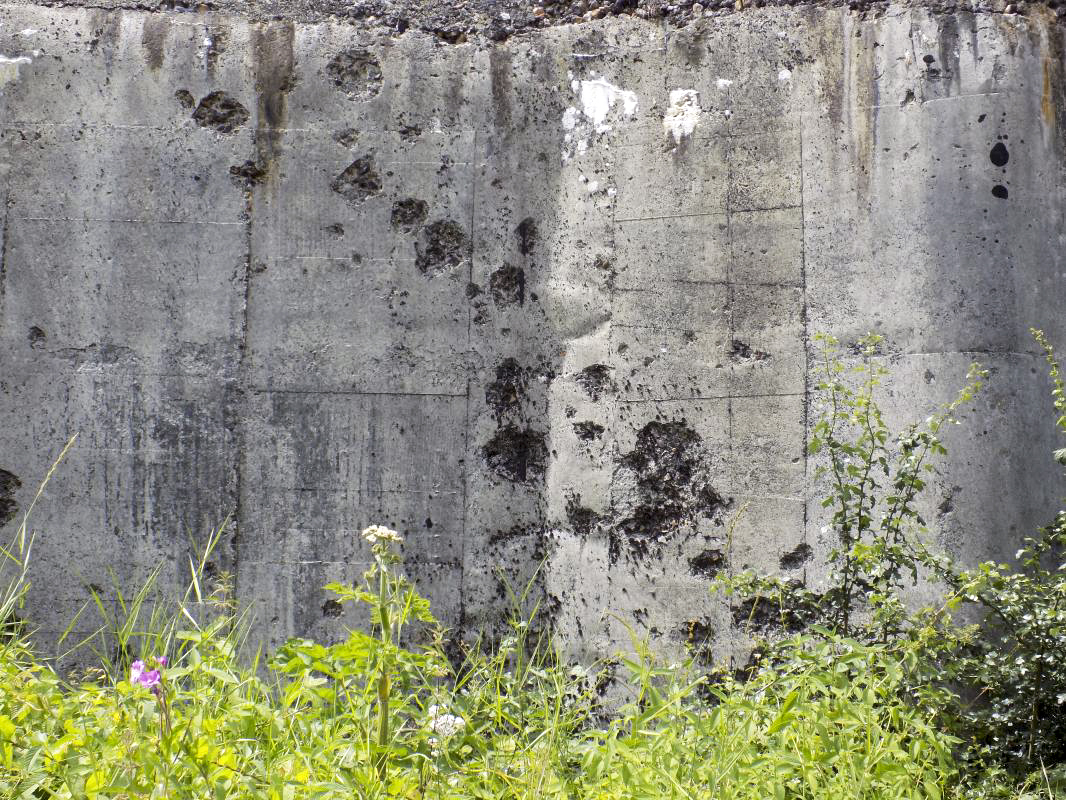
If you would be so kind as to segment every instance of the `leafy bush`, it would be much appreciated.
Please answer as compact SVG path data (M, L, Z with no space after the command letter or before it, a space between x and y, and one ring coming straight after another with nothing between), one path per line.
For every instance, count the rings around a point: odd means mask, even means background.
M964 603L977 606L986 616L981 630L964 630L954 637L945 636L946 646L935 662L956 685L963 687L968 700L957 708L957 728L979 752L984 751L1009 764L1066 765L1066 563L1066 511L1059 511L1052 523L1024 541L1013 566L987 561L971 569L960 569L948 558L927 553L923 559L950 589L949 607ZM1054 351L1041 331L1031 331L1044 350L1052 383L1052 394L1058 428L1066 433L1066 393ZM1066 452L1058 449L1052 456L1060 463L1066 462Z
M939 434L944 425L959 423L959 411L979 390L985 373L975 364L957 398L924 421L891 438L874 393L888 372L875 360L881 338L869 335L859 343L860 361L846 366L833 339L823 336L822 379L818 386L828 408L814 426L809 452L825 461L816 474L830 486L822 506L832 510L830 527L837 545L829 553L830 572L824 588L818 590L774 577L744 573L718 582L725 594L771 605L780 628L799 629L816 621L825 624L826 636L853 636L863 642L910 642L919 661L914 673L923 687L939 686L944 724L967 745L961 756L978 764L990 761L1022 771L1066 764L1066 564L1062 564L1066 535L1066 511L1059 512L1051 525L1024 541L1013 566L987 561L971 569L961 568L932 545L917 506L933 458L946 454ZM946 594L941 605L909 611L905 601L906 585L922 575L939 580ZM1066 391L1053 350L1041 331L1033 331L1048 360L1057 426L1066 431ZM762 641L755 652L772 661L793 658L793 649ZM980 613L982 625L957 623L956 612L967 606ZM1059 463L1066 463L1066 450L1053 453Z

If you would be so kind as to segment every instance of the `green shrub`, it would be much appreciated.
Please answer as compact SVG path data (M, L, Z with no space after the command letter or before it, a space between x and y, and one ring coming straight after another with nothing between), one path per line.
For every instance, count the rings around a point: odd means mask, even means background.
M986 616L981 628L946 637L943 652L935 653L937 665L955 685L962 687L967 701L958 705L956 726L979 753L987 752L1007 764L1024 767L1035 764L1066 765L1066 564L1066 511L1060 511L1050 525L1024 540L1012 566L987 561L971 569L961 569L948 558L927 553L923 560L951 590L950 607L964 603L977 606ZM1033 329L1033 335L1044 349L1049 367L1057 428L1066 432L1066 394L1054 352L1043 333ZM1066 452L1059 450L1051 455L1061 464L1066 460Z
M829 529L837 544L829 553L830 573L824 587L816 590L775 577L744 573L719 581L718 589L745 602L769 604L779 628L797 630L816 622L824 624L827 636L853 636L864 643L910 642L919 661L913 674L923 687L940 686L943 724L966 745L961 757L976 764L973 775L993 762L1020 772L1066 765L1066 573L1063 562L1066 539L1066 512L1059 512L1052 524L1024 542L1013 566L988 562L966 570L935 550L916 505L934 458L946 452L938 434L944 425L958 423L958 413L980 388L985 373L975 364L956 399L925 420L891 437L874 394L888 371L875 360L881 338L872 335L860 341L860 361L846 366L833 339L823 336L822 379L818 385L827 409L816 422L810 442L810 454L825 461L816 474L830 486L822 505L832 511ZM920 573L941 583L945 595L938 606L908 610L905 600L906 584L916 582ZM1033 331L1048 360L1058 427L1066 431L1066 392L1053 351L1041 331ZM771 662L794 658L793 650L764 641L755 649ZM956 612L969 605L984 619L980 625L958 624ZM1052 454L1061 463L1066 462L1066 450Z

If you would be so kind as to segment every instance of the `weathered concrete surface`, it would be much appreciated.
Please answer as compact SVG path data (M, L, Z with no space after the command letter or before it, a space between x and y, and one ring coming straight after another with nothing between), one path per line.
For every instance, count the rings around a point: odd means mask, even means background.
M713 573L752 566L816 580L826 543L806 453L813 333L831 331L847 343L875 328L898 375L884 400L896 422L922 417L953 394L974 358L994 371L936 482L927 517L945 543L967 557L1010 554L1018 537L1046 519L1060 493L1048 455L1053 441L1042 362L1025 330L1035 324L1066 344L1066 269L1062 254L1064 109L1063 36L1053 14L939 14L893 6L870 20L841 9L759 9L675 28L631 17L558 27L496 43L443 44L435 37L331 22L258 21L239 14L0 6L0 420L0 515L10 531L55 453L74 431L82 436L40 506L30 612L47 644L111 570L128 587L163 560L165 586L180 585L189 544L232 513L217 567L231 572L268 648L293 633L335 637L348 620L320 588L332 580L356 580L368 557L357 531L376 521L404 531L406 564L446 624L465 632L491 625L505 608L504 580L521 588L546 558L538 583L566 646L580 656L612 650L627 623L674 648L695 633L729 647L729 610L706 590Z

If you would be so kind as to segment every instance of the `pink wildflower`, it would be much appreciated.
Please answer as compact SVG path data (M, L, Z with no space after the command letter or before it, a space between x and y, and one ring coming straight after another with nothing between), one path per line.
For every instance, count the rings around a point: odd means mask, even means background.
M161 679L161 674L158 669L150 670L146 670L144 662L139 659L131 664L130 679L130 683L139 685L145 688L153 688L159 684Z

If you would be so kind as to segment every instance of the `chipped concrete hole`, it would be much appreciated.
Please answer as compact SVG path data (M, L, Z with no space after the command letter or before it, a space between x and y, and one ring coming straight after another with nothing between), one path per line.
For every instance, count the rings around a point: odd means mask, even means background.
M611 542L611 558L616 561L624 552L644 559L661 550L663 543L679 531L693 527L702 520L721 525L724 513L732 507L733 500L722 495L712 484L709 454L699 434L683 420L654 420L642 427L637 435L634 448L620 457L616 463L614 485L618 501L614 509Z
M212 129L219 133L226 134L234 132L248 121L250 115L247 109L236 99L224 91L215 91L203 97L197 105L192 115L193 121L201 127ZM184 106L187 93L178 97Z
M423 200L415 198L405 198L394 203L390 214L390 222L393 228L408 232L418 229L428 216L428 204Z
M370 155L365 155L356 159L331 181L330 188L350 203L357 206L361 204L369 198L382 192L383 185L382 180L374 165Z
M522 268L506 263L490 275L489 287L494 303L499 306L525 305L525 272Z
M4 469L0 469L0 525L3 525L14 519L18 511L16 496L17 491L21 488L23 482L13 473Z
M491 470L504 479L512 482L521 483L541 478L546 468L547 452L544 433L527 428L521 429L514 425L508 425L497 432L484 447L485 460Z
M470 259L470 242L463 225L451 219L441 219L433 222L423 227L416 243L416 256L415 263L419 271L429 276L446 272L453 272Z
M369 100L380 92L383 81L383 75L379 60L369 51L362 49L349 49L339 53L332 58L325 68L326 74L335 86L352 98L358 100Z

